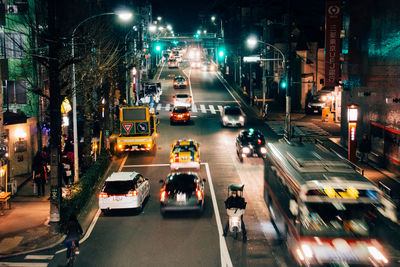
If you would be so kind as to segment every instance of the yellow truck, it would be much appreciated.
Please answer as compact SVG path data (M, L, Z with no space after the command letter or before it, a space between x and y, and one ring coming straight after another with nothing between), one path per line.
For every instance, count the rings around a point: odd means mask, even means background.
M120 108L120 134L115 138L114 145L114 151L118 154L129 151L154 151L155 149L157 135L157 129L159 122L156 117L156 113L146 106L138 106L136 107L124 107Z

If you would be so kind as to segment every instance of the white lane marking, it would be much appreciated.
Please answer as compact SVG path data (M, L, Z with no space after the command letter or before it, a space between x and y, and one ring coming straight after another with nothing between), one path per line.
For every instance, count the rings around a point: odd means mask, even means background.
M210 112L213 114L216 114L216 112L213 105L209 105Z
M192 112L198 112L197 107L197 106L193 104L192 107Z
M161 110L162 104L158 104L156 110Z
M24 266L31 267L44 267L48 266L48 263L34 262L0 262L0 266L19 267L26 267Z
M183 70L182 70L184 74L188 77L189 88L191 97L192 97L192 104L194 104L195 103L192 89L191 82L191 77L190 79L192 69L190 67L189 71L189 74L188 74Z
M235 101L237 103L240 105L240 103L232 93L230 89L229 89L225 83L225 81L221 79L221 78L217 73L216 75L217 77L229 93ZM247 106L249 106L246 103L244 104Z
M202 113L206 113L206 110L205 105L201 104L200 107Z
M170 104L167 104L165 108L166 111L169 111L170 109Z
M79 244L81 244L86 241L89 237L94 228L95 224L96 224L99 217L101 213L101 211L102 210L98 209L89 227L84 236L79 242ZM126 155L122 161L120 167L119 166L118 172L121 172L122 168L123 168L128 157L128 155ZM62 252L66 251L66 248L59 250L54 254L58 254Z
M161 68L161 69L159 73L157 81L158 80L160 79L160 76L163 70L165 63L164 61Z
M221 217L220 216L218 206L214 189L211 175L208 163L205 163L208 181L212 199L215 216L216 221L218 230L219 241L220 247L221 262L221 266L226 266L230 267L233 266L232 263L226 243L226 241L224 237L222 237L223 232L222 227Z
M220 113L224 112L223 111L223 107L220 105L217 106Z
M24 258L24 259L29 260L49 260L53 259L54 255L26 255Z

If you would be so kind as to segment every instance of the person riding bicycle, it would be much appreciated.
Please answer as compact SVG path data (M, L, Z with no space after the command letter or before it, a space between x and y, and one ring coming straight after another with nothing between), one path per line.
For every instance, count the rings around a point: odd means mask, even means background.
M79 241L83 232L81 225L79 223L75 214L71 214L68 221L66 229L66 235L67 235L64 241L64 244L67 248L67 262L68 264L71 256L73 242L75 245L75 253L78 254L79 252Z
M230 209L234 208L239 209L245 209L246 205L245 199L237 194L237 191L232 191L230 196L225 200L225 205L226 209ZM246 240L247 238L247 233L244 222L243 218L243 214L241 217L241 227L243 231L243 239ZM226 236L228 232L229 228L229 218L224 229L223 236Z

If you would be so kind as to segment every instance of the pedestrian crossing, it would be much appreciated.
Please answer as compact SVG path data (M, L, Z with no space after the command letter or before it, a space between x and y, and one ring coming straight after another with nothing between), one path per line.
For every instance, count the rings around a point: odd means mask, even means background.
M191 108L191 113L204 113L204 114L208 113L213 114L222 113L223 109L223 106L221 105L217 105L207 104L209 105L202 104L196 105L198 104L193 104ZM163 111L167 111L169 112L172 108L173 106L170 104L163 104L159 103L156 107L156 111L160 112Z
M24 266L31 267L47 267L52 259L54 258L54 255L47 255L29 254L24 257L23 261L14 261L16 262L10 261L5 261L1 262L0 260L0 265L1 267L5 266L14 267L26 267Z
M292 122L293 127L295 136L306 136L304 137L313 136L329 136L330 134L326 131L324 130L320 127L311 122ZM271 128L272 132L273 131L278 135L284 135L284 122L282 121L270 121L265 123Z

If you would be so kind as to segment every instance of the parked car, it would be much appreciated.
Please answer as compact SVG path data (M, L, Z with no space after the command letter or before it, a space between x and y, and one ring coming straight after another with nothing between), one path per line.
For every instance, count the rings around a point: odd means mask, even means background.
M330 108L331 108L333 99L332 90L325 89L318 91L315 95L311 96L310 100L307 104L305 108L306 113L308 114L317 113L321 113L322 111L325 107Z

